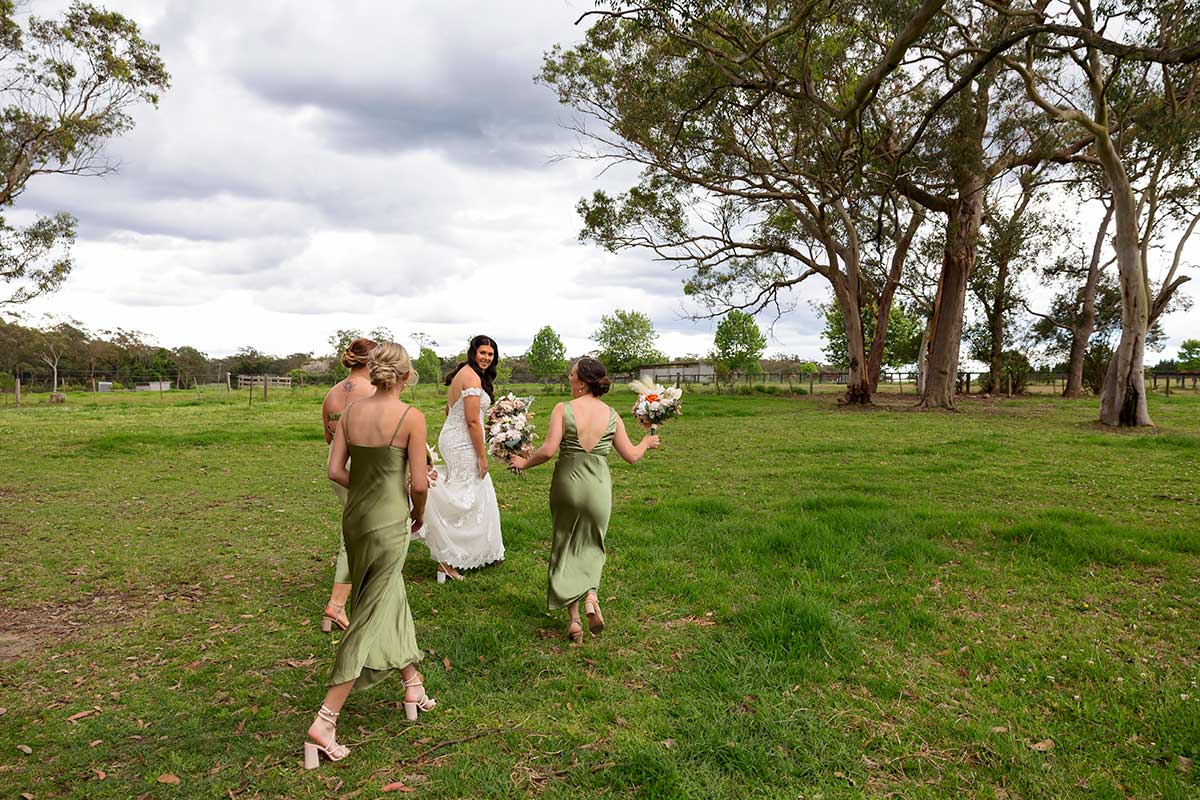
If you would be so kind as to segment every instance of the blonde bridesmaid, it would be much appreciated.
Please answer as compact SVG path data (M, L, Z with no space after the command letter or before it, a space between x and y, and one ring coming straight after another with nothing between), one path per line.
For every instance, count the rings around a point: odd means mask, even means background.
M350 750L336 741L336 720L352 688L366 689L398 670L403 680L405 713L411 721L437 705L425 692L422 676L415 665L424 657L417 644L402 571L409 546L409 518L416 533L423 527L428 487L426 468L427 427L422 413L400 400L400 392L419 378L404 347L386 341L371 351L367 363L370 382L377 388L374 395L348 406L336 431L328 471L329 478L349 490L343 516L343 532L353 593L353 617L339 645L324 701L308 731L304 749L305 768L316 768L322 755L335 762L347 756Z

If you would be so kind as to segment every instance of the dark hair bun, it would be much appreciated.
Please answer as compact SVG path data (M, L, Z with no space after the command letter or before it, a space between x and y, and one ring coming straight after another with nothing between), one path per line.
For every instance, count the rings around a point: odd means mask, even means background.
M368 338L361 337L352 341L340 358L341 364L348 369L353 369L366 366L369 354L377 346L376 342Z
M607 371L602 363L592 357L583 357L576 362L575 368L578 379L586 385L590 393L596 397L600 397L607 393L611 386L611 381L607 376Z

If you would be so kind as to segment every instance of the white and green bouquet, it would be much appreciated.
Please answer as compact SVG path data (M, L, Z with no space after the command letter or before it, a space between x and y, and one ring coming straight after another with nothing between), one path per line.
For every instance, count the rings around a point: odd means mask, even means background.
M486 416L486 437L489 454L509 464L513 456L529 457L533 450L533 444L538 438L531 421L534 414L529 410L533 401L533 397L518 397L510 392L490 407Z
M682 390L677 387L664 387L658 384L653 384L639 379L630 383L630 388L639 395L632 410L639 423L645 428L649 428L652 434L657 434L658 424L682 415Z

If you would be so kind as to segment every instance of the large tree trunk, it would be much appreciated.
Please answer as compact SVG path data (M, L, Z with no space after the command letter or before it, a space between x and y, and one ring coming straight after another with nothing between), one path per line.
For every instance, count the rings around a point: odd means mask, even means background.
M959 196L953 203L947 218L947 229L942 268L934 305L932 323L932 336L929 346L927 373L920 406L928 408L953 408L966 297L970 274L975 262L979 231L983 217L983 179L979 176L971 176L960 189Z
M893 301L894 291L885 291L879 302L879 306L876 310L874 331L867 357L867 373L869 388L872 393L877 391L885 348L891 309Z
M916 390L919 395L923 395L926 381L928 347L932 329L931 320L927 320L919 346L917 364L917 373Z
M1097 317L1095 303L1101 268L1101 259L1108 230L1113 214L1113 205L1106 206L1106 213L1096 237L1081 302L1081 314L1072 326L1072 340L1069 360L1067 381L1063 393L1063 397L1074 398L1083 396L1083 368L1090 338L1094 330Z
M852 294L845 285L835 286L835 293L846 323L847 344L849 368L846 393L844 400L847 404L870 404L872 391L868 377L865 338L863 332L858 298Z
M1068 398L1083 397L1083 371L1084 361L1091 333L1094 326L1094 312L1092 320L1086 323L1082 321L1072 328L1072 338L1066 383L1062 396Z
M1107 372L1101 395L1100 422L1105 425L1134 427L1154 425L1148 413L1144 383L1143 356L1149 321L1150 303L1147 278L1142 269L1136 201L1125 169L1110 137L1106 133L1097 136L1096 148L1112 193L1116 224L1115 245L1122 298L1122 331Z

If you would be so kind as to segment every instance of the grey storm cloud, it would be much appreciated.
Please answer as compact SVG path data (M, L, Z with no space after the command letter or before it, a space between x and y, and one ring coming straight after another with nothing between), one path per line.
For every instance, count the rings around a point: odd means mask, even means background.
M273 352L319 351L336 328L387 326L399 335L426 330L451 351L473 333L489 331L509 353L521 352L541 325L555 326L573 353L585 352L601 315L620 307L650 313L672 352L703 352L711 345L713 322L689 320L681 285L687 274L640 252L614 254L576 240L580 225L574 204L600 186L620 192L634 176L618 168L599 176L597 165L551 159L573 146L554 92L533 82L546 49L582 36L574 21L593 1L463 0L298 4L284 0L106 0L105 5L133 17L160 47L174 80L157 109L139 108L134 130L111 143L107 154L120 170L100 180L39 175L10 217L68 210L81 220L75 270L63 290L30 311L75 316L95 328L117 325L150 331L168 346L190 344L217 355L248 344ZM53 16L66 0L33 0L33 13ZM810 311L802 304L789 329Z

